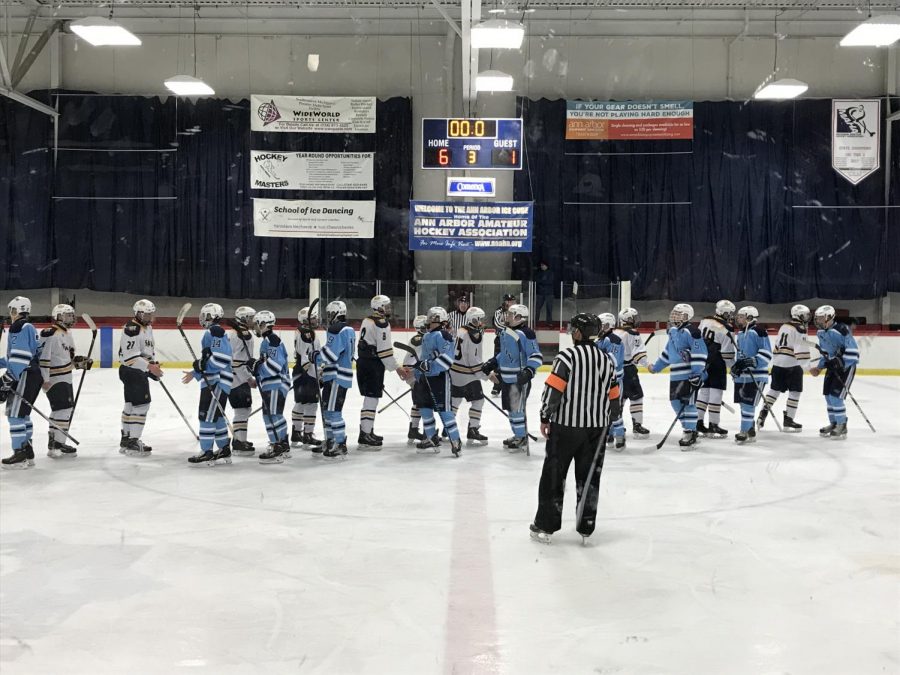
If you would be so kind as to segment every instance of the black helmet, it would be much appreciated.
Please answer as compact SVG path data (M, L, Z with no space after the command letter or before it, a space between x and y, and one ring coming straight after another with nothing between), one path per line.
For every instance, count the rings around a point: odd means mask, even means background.
M514 301L516 300L516 296L508 293L503 295L503 301Z
M595 340L599 334L600 330L600 321L597 315L583 312L577 314L570 319L568 331L572 335L576 329L579 330L584 340Z

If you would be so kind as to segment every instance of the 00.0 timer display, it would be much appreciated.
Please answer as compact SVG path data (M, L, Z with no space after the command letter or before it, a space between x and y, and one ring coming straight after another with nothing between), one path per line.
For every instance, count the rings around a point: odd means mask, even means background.
M522 118L424 118L422 124L422 167L426 169L495 169L516 170L522 168Z

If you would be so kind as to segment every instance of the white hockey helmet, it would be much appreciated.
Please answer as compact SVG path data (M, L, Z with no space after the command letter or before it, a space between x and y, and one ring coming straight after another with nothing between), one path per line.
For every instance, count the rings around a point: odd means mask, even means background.
M141 323L145 325L151 324L154 318L156 312L156 308L154 303L147 299L141 299L134 303L133 307L134 317Z
M20 315L30 314L32 305L30 299L22 296L16 296L8 303L8 307L11 317L15 318Z
M256 310L254 308L247 306L240 306L235 311L235 319L248 327L252 322L256 314Z
M816 327L824 330L829 328L833 325L836 315L836 311L832 305L822 305L816 309L814 319Z
M733 320L736 309L734 303L726 299L722 299L716 303L715 310L715 315L727 322L731 322Z
M58 304L53 309L51 313L51 319L67 328L70 328L76 324L76 318L74 308L67 304Z
M201 307L199 318L199 322L202 327L207 328L222 319L224 315L224 311L221 305L214 303L207 303Z
M276 320L274 313L268 310L261 310L253 317L254 331L258 337L262 337L267 332L274 327Z
M373 297L370 302L371 309L377 314L385 318L390 318L392 314L392 305L391 300L388 296L379 294Z
M621 326L635 326L639 324L640 320L638 311L633 308L629 307L621 310L618 314L618 321Z
M677 303L670 312L669 320L669 324L673 326L679 327L688 322L694 317L694 310L692 306L686 303Z
M506 324L512 327L517 327L527 323L529 316L529 312L528 307L522 304L513 304L508 309L506 313Z
M466 326L479 330L484 326L485 311L475 305L466 311L465 318L465 322Z
M757 321L759 317L759 313L756 307L752 306L744 306L737 310L735 317L736 325L741 328L743 328Z
M428 326L428 317L425 315L416 315L413 320L413 327L421 334L426 333Z
M347 310L346 304L342 301L336 300L329 303L326 307L326 316L329 324L346 320Z
M430 308L427 313L426 318L427 323L430 327L433 323L437 323L443 326L448 322L449 318L448 312L442 307L436 306Z
M310 307L304 307L298 312L297 317L299 326L308 330L313 330L318 327L318 315L316 311L310 312Z
M612 313L603 313L598 315L601 335L608 333L615 328L616 318Z
M790 308L790 315L791 319L805 326L809 324L811 317L810 309L806 305L800 304L796 304Z

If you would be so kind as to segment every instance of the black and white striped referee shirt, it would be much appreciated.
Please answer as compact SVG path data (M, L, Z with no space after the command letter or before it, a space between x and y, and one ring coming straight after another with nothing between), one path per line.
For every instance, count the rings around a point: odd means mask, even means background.
M612 358L591 342L590 344L578 344L561 352L555 359L542 396L541 422L547 421L565 426L587 428L606 427L610 411L610 398L617 398L620 394L615 375L615 366Z
M449 318L450 332L455 336L456 336L460 327L465 325L466 321L465 322L466 313L458 310L449 311Z

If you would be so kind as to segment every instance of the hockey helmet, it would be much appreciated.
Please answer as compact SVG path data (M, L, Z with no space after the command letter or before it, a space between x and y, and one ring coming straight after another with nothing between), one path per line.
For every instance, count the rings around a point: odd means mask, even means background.
M425 315L416 315L413 320L413 326L420 334L424 334L427 330L428 326L428 317Z
M297 317L298 323L301 328L308 330L313 330L318 327L318 317L317 312L310 313L309 307L304 307L298 312Z
M53 321L67 328L70 328L75 325L76 321L75 312L73 307L67 304L58 304L53 309L51 315Z
M466 326L479 330L483 328L485 315L485 311L476 306L473 306L468 309L465 314L465 322Z
M371 309L377 314L385 318L390 318L392 314L392 306L390 298L385 295L376 295L371 299L370 304Z
M737 327L742 328L748 326L757 321L759 317L759 313L756 307L752 306L745 306L736 311L735 320Z
M507 309L506 316L506 324L514 328L526 324L529 317L529 311L526 305L520 304L514 304Z
M688 322L694 317L694 311L692 306L686 303L679 303L674 306L670 313L669 320L669 324L672 326L679 327Z
M199 322L202 327L207 328L222 319L224 315L224 311L221 305L214 303L207 303L201 308L199 316Z
M597 316L599 322L600 330L600 334L607 334L615 328L616 318L612 313L603 313Z
M346 320L347 310L346 304L342 301L336 300L329 303L326 307L326 316L329 324Z
M156 310L155 304L149 300L145 299L141 299L134 303L133 310L135 319L142 324L147 325L151 324L155 316Z
M582 341L592 341L597 339L600 331L600 318L593 314L583 312L577 314L570 319L568 327L568 333L572 336L577 329L582 337Z
M630 307L622 309L618 314L618 321L621 326L637 326L640 321L639 313L636 309Z
M256 310L254 308L247 306L240 306L235 311L235 319L248 327L252 322L256 314Z
M814 319L816 327L823 330L830 328L833 324L836 316L836 311L832 305L822 305L816 309Z
M463 293L457 297L455 302L457 306L464 303L468 306L470 302L468 293Z
M20 315L31 314L31 300L22 296L15 296L8 304L8 308L10 312L10 316L14 318Z
M257 336L261 337L275 326L276 320L274 313L268 310L263 310L256 313L253 320L254 330Z
M502 305L504 309L508 309L512 304L516 302L517 298L514 294L507 293L503 295L502 301Z
M449 316L447 312L443 307L436 306L430 308L427 313L427 322L429 326L436 323L440 324L442 326L448 322Z
M716 303L715 310L716 316L727 322L732 322L734 315L736 309L734 303L726 299L722 299Z
M805 305L801 304L797 304L790 308L790 315L791 319L805 326L809 324L811 317L810 309Z

